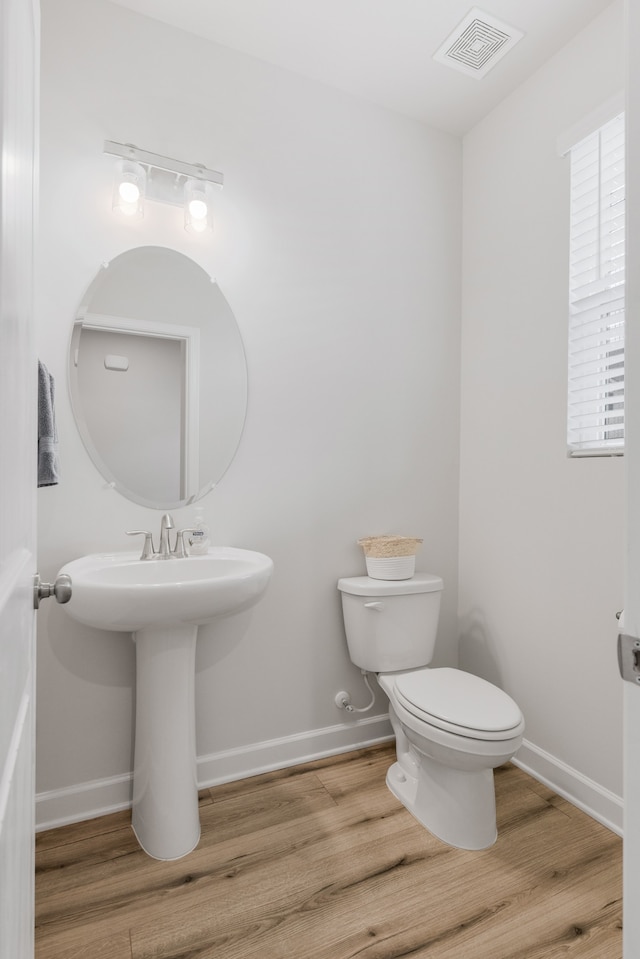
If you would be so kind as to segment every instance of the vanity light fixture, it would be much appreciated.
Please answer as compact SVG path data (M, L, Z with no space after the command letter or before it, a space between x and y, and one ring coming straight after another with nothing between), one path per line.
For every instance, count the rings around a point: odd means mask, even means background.
M189 233L204 234L213 230L212 197L214 184L222 188L224 179L222 173L211 170L199 164L191 164L142 150L131 144L122 144L112 141L104 141L104 154L117 157L112 207L114 211L128 217L139 218L144 215L144 200L150 200L184 207L184 227Z

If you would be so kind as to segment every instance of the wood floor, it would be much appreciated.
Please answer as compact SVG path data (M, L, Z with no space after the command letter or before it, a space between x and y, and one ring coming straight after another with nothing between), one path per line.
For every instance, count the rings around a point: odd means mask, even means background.
M37 842L36 959L359 959L621 959L621 839L510 764L496 771L499 840L490 850L475 853L448 848L419 825L385 787L385 771L394 757L391 747L385 745L202 791L201 796L202 839L196 851L172 864L151 860L138 847L125 812L39 834Z

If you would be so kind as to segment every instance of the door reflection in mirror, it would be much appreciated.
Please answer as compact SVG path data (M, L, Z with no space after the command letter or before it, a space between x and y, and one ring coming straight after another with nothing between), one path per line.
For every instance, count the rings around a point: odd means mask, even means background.
M227 301L203 269L182 254L161 247L142 247L123 254L101 269L88 291L73 327L69 363L70 388L76 422L87 451L104 478L131 500L160 510L180 506L200 498L221 478L233 458L243 429L247 399L247 370L240 333Z
M125 489L142 491L155 502L189 501L200 489L198 466L198 383L199 331L193 328L190 337L178 330L174 336L160 328L143 333L140 321L131 321L130 328L119 329L117 319L88 314L75 324L73 350L79 389L82 395L84 426L103 462L101 472L116 477ZM189 356L194 359L189 369Z

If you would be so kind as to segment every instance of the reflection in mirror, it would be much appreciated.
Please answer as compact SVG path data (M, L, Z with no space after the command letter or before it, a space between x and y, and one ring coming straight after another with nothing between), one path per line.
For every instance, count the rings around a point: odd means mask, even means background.
M128 498L143 505L160 509L176 508L199 499L219 481L233 458L243 429L247 399L247 373L243 346L235 319L221 291L200 266L178 252L159 247L143 247L121 254L98 272L85 297L73 327L69 364L70 388L75 419L87 451L105 479Z

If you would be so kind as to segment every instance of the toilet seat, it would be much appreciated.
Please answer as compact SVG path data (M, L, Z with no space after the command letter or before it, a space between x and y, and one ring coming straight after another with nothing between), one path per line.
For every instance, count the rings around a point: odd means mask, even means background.
M523 718L518 706L504 691L479 677L461 670L445 667L432 669L424 668L385 675L385 680L390 681L395 699L408 712L417 719L430 725L457 735L478 740L508 740L522 732Z

